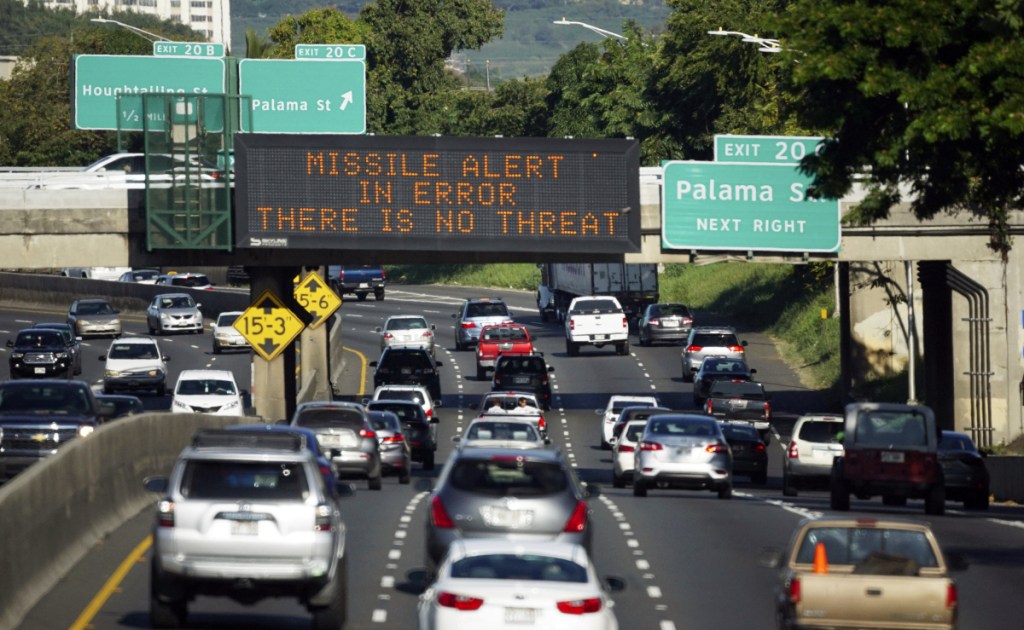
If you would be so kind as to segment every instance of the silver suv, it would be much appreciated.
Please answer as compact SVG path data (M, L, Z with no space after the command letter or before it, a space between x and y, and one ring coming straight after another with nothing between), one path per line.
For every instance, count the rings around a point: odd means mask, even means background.
M794 425L792 436L783 459L783 496L797 496L799 487L807 486L816 481L826 486L831 473L834 458L843 455L844 449L841 440L845 419L840 415L822 414L813 414L800 417Z
M295 596L313 615L313 629L336 629L344 624L347 612L346 530L336 501L325 485L315 458L300 435L280 433L240 433L221 430L201 430L194 435L192 443L181 452L170 476L146 478L145 489L162 494L156 509L151 568L150 624L155 628L174 628L185 624L189 602L200 595L225 595L245 604L270 596Z
M376 433L362 405L350 402L310 401L298 405L291 420L290 425L312 429L316 434L320 448L332 463L339 476L353 476L367 478L369 490L380 490L382 486L382 460Z
M479 298L465 301L459 311L451 316L456 319L455 327L455 342L456 350L463 350L478 344L481 331L484 325L513 323L512 318L513 314L500 298Z
M734 328L726 327L695 327L690 331L681 354L682 370L682 378L684 382L691 382L695 371L699 369L704 359L710 357L717 357L737 359L745 359L745 352L746 340L738 341Z

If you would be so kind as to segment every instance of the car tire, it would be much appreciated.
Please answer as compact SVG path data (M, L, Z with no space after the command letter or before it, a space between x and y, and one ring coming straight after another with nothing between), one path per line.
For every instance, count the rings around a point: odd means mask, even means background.
M925 500L925 513L929 515L935 515L940 516L944 514L945 508L945 490L944 485L940 482L932 485L928 490Z
M154 562L151 572L150 589L150 627L155 628L178 628L184 625L187 615L187 600L183 599L173 600L162 599L160 595L168 590L168 585L165 580L160 577L160 573Z
M970 510L989 510L990 500L988 490L985 491L981 491L964 501L964 508Z
M758 485L765 485L767 482L767 471L759 471L750 476L753 484Z
M624 488L626 484L625 481L625 477L615 474L613 469L613 477L612 484L614 488Z
M465 349L465 347L460 340L460 339L457 335L455 338L455 347L456 351L461 351Z
M411 476L408 467L399 473L399 484L405 485L409 484L411 480Z
M630 354L630 345L628 340L620 343L616 346L617 353L621 356L626 356Z
M477 380L485 380L487 375L487 368L478 365L476 369L476 376Z
M103 394L108 395L110 395L114 393L114 389L108 385L104 384L102 390Z
M427 470L433 470L435 467L435 453L431 450L426 452L423 458L423 468Z
M636 497L647 497L647 486L645 480L639 477L634 479L633 486L633 495Z
M375 477L370 477L368 480L368 489L377 491L382 489L382 478L380 474Z
M794 497L798 496L798 489L795 481L785 468L783 470L783 496L790 497Z
M384 289L379 291L375 291L374 293L375 301L383 301L385 297Z
M345 625L347 618L347 563L343 558L339 563L332 588L331 601L326 607L312 609L313 618L312 625L313 630L337 630Z
M842 477L842 468L841 464L834 464L830 478L830 509L838 511L849 511L850 507L850 498L848 485Z
M903 496L891 495L883 495L882 498L883 505L890 506L905 506L907 503L907 497Z
M358 293L356 294L358 302L359 301L365 301L368 295L367 293Z
M684 383L693 382L693 373L688 369L688 365L684 363L682 370L682 379Z
M166 388L166 384L161 383L155 390L156 395L161 397L166 395L167 391Z
M719 499L723 500L727 500L732 498L732 485L727 483L719 487L717 491L717 495Z
M643 330L643 328L641 328L638 334L638 342L640 346L647 347L651 345L650 340L645 337Z
M577 344L571 341L567 340L566 343L566 352L569 357L576 357L579 353L579 348Z
M222 348L215 341L212 346L212 350L213 354L218 355L222 353Z

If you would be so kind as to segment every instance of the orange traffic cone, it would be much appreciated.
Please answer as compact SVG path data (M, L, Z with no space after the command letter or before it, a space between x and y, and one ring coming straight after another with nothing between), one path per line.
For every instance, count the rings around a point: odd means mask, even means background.
M824 574L828 573L828 563L825 545L823 542L817 542L815 549L813 567L813 572L816 574Z

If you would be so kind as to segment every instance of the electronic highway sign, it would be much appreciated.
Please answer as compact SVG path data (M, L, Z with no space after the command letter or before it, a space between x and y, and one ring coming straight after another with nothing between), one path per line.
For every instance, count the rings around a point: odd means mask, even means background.
M840 246L840 212L838 199L813 199L805 196L813 177L802 174L797 167L790 165L727 163L691 161L672 161L663 163L662 248L670 249L814 252L837 252Z
M251 249L386 250L520 252L599 254L618 254L640 251L639 142L619 139L589 140L562 139L239 134L235 136L235 208L236 246Z

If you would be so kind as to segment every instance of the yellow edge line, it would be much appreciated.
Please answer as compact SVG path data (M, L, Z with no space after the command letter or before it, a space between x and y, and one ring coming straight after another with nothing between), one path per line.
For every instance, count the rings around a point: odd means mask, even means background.
M108 579L68 630L83 630L89 626L94 618L112 594L119 590L120 585L128 573L141 559L152 544L152 535L143 539L121 563L116 570Z
M344 346L343 345L343 350L356 354L360 359L361 363L360 378L359 390L356 397L361 400L365 394L365 390L367 370L367 359L365 355L357 350Z

